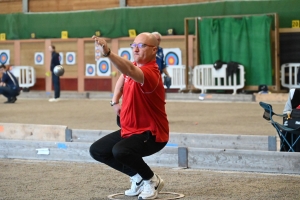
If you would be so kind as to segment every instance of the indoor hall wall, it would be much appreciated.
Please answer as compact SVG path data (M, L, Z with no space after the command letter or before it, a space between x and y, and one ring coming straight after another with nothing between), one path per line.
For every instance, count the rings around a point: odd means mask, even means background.
M77 78L77 74L78 70L77 71L78 65L78 63L76 59L74 65L66 65L66 53L69 52L73 52L76 54L76 58L78 54L77 49L77 39L65 40L55 39L57 40L53 40L51 44L55 46L57 52L62 53L63 53L63 59L65 71L67 73L63 74L67 77ZM48 64L50 67L50 63L45 63Z
M0 14L2 14L17 13L22 12L22 0L0 0Z
M53 12L70 11L93 10L101 10L111 8L119 8L120 4L120 0L91 0L87 1L77 0L28 0L28 12ZM194 3L209 2L213 2L217 0L167 0L163 1L157 0L127 0L127 7L151 6L164 5L181 4ZM0 8L6 8L4 9L0 9L0 14L5 14L23 12L22 7L22 0L0 0Z
M163 0L165 1L157 0L127 0L127 6L133 7L146 6L157 6L161 5L166 6L164 5L180 4L197 3L210 2L221 1L219 0Z
M36 76L36 83L34 86L35 89L40 90L45 90L45 79L44 79L46 71L44 65L36 65L34 56L36 52L44 52L45 47L44 40L25 40L23 41L18 41L19 45L19 49L14 49L14 51L10 51L11 55L15 51L15 54L20 56L15 57L15 62L10 64L14 66L30 66L34 68Z
M45 76L45 70L43 65L35 65L34 56L36 52L43 52L44 50L44 41L42 40L37 41L31 42L32 41L24 42L20 43L20 63L26 63L27 66L31 66L35 68L36 77Z
M108 76L99 76L95 75L97 76L85 76L83 82L83 86L79 85L79 87L81 86L84 91L112 91L113 89L113 82L115 81L116 77ZM89 39L85 39L84 44L84 63L87 64L96 64L95 68L98 70L97 62L95 60L95 44L93 40ZM107 43L107 44L111 49L111 41L110 39L106 39ZM113 71L113 67L111 63L111 71ZM85 64L84 67L84 71L85 73L86 68Z
M65 73L61 78L61 91L76 91L80 92L91 91L113 91L120 73L111 63L111 72L117 72L116 75L104 76L86 76L86 64L95 64L98 68L95 58L95 52L94 41L90 38L71 38L69 39L45 39L12 40L0 41L0 49L10 51L10 65L15 66L31 66L35 69L36 75L36 84L29 89L49 92L53 90L51 78L46 76L46 72L50 71L51 54L48 49L49 45L55 45L57 53L62 52L63 54L63 65L65 69ZM185 36L163 36L161 46L164 48L180 48L182 55L182 63L184 66L186 61L185 48ZM129 48L129 44L133 42L133 38L127 37L121 37L123 38L110 39L106 38L108 45L111 49L111 51L117 54L119 48L125 47ZM66 65L66 52L76 52L76 61L74 65ZM34 59L35 52L44 52L44 65L36 65ZM194 51L188 55L189 63L191 66L195 65L194 61L196 57L196 51ZM195 40L195 37L191 35L192 40ZM196 49L196 46L191 48Z
M14 64L15 63L14 58L15 58L14 49L14 42L12 41L8 42L2 43L0 45L0 49L5 50L3 49L8 50L10 51L10 64Z
M114 8L119 7L119 0L90 0L86 1L78 0L28 0L29 2L29 11L32 12L50 12L69 11L90 10L100 10L110 8Z

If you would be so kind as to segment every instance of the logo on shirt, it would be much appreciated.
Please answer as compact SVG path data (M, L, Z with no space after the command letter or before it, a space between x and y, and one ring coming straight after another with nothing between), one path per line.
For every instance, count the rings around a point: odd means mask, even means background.
M124 79L125 83L128 82L129 78L128 76L125 76L125 81Z

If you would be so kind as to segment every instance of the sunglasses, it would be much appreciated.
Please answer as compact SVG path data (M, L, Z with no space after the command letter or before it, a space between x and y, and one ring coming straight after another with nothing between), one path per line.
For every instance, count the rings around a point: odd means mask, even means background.
M140 49L143 48L148 47L146 46L150 47L154 47L156 46L149 45L142 43L137 43L139 44L133 43L129 45L131 46L130 47L133 49L136 48L136 47Z

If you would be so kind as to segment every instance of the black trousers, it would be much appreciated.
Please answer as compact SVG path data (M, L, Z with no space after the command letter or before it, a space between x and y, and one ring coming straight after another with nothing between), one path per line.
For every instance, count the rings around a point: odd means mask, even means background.
M121 130L118 130L103 137L97 141L92 144L90 148L90 154L94 159L107 165L129 176L133 176L138 173L144 180L148 180L153 177L154 173L150 168L144 161L142 157L148 156L153 154L163 149L167 142L159 143L161 142L155 142L155 136L152 136L151 132L147 131L141 134L137 134L133 135L128 138L121 138Z
M52 81L54 89L54 98L59 98L60 96L60 80L59 76L56 76L52 71Z
M0 94L1 94L7 98L9 100L10 100L14 97L18 96L19 94L19 90L15 89L10 88L12 87L6 86L0 86Z

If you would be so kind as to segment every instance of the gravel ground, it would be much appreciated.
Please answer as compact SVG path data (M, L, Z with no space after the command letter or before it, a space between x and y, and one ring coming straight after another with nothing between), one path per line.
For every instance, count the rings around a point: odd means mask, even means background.
M66 162L0 159L0 199L13 200L26 199L30 200L35 199L93 200L106 199L108 195L123 192L130 187L129 178L122 174L100 163ZM153 170L165 180L165 186L161 192L173 192L186 195L183 199L197 200L202 199L222 199L229 200L257 199L261 200L268 199L284 199L295 200L300 199L300 175L271 174L239 172L233 172L185 169L176 169L153 167ZM185 102L168 101L166 106L171 132L225 134L254 135L276 135L275 129L262 118L263 110L257 103L240 103ZM117 129L114 113L107 100L75 100L65 99L57 103L50 103L45 99L20 99L14 104L1 104L0 122L7 123L44 124L65 125L72 129L107 130ZM272 104L276 113L281 113L284 103ZM172 199L175 195L161 193L157 199ZM137 199L137 197L130 197L118 196L117 199Z

